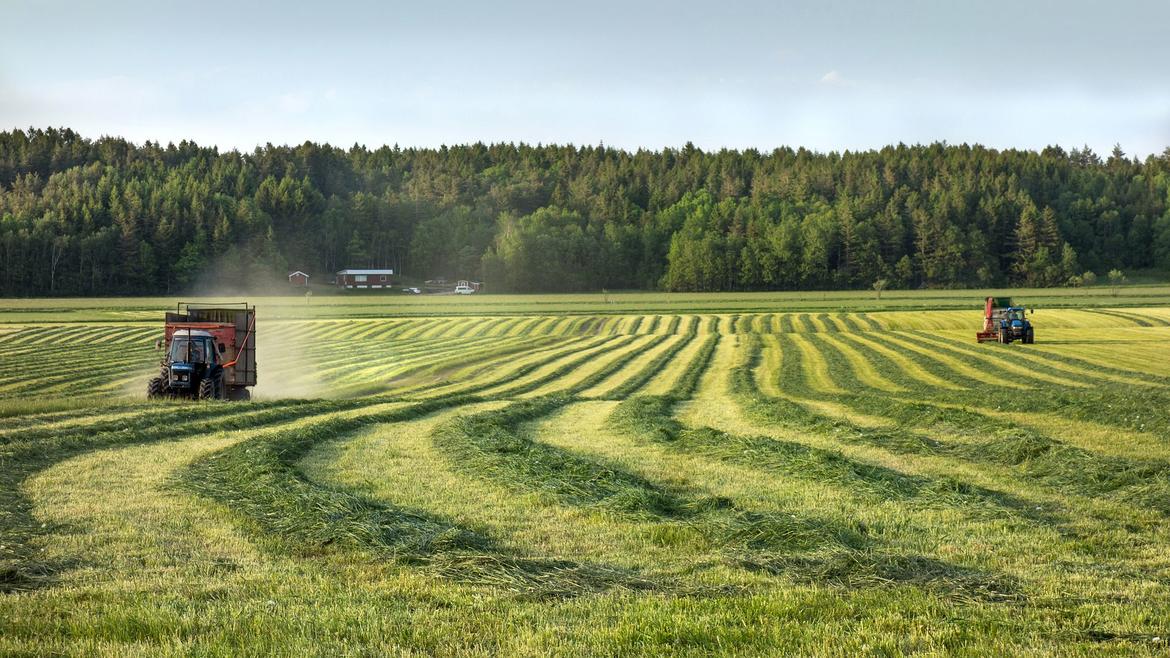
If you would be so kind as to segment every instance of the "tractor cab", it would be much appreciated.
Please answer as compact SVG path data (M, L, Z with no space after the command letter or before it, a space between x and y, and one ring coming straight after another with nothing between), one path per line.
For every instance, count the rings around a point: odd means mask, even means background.
M169 351L166 356L165 365L168 371L168 379L167 386L177 392L185 390L196 391L204 379L216 380L222 369L214 337L206 331L187 329L175 330L171 339Z

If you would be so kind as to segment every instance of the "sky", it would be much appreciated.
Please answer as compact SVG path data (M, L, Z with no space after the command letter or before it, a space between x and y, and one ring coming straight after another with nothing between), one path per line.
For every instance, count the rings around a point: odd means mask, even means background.
M423 146L477 142L604 144L628 149L678 147L689 141L702 149L804 147L818 151L871 149L898 143L978 143L997 148L1081 147L1106 155L1117 142L1128 155L1159 154L1170 145L1170 1L923 0L717 1L418 1L333 0L329 2L0 0L0 129L68 126L90 137L110 135L165 142L187 139L245 151L269 142Z

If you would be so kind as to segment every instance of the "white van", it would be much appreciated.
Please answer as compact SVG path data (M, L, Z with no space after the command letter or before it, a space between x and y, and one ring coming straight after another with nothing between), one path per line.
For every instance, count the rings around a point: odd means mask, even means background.
M474 289L468 285L459 285L454 289L455 294L469 295L474 293Z

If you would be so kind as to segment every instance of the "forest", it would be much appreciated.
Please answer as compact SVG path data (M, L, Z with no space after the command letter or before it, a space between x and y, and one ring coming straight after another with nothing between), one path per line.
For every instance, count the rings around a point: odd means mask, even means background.
M290 270L308 271L321 284L342 268L391 267L409 279L480 278L491 292L558 292L609 289L652 289L685 291L998 286L1080 286L1113 269L1170 271L1170 149L1139 161L1116 146L1106 158L1089 149L997 150L976 145L890 145L879 150L819 153L800 148L704 151L694 146L632 152L604 146L477 144L423 148L268 144L245 154L184 142L135 144L118 137L87 138L67 128L0 131L0 296L124 295L199 292L202 286L239 287L283 281Z

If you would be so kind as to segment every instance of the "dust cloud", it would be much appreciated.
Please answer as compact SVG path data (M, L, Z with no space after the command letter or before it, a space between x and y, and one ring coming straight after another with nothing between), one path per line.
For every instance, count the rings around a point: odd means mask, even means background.
M207 268L184 301L203 304L248 302L256 307L257 385L251 388L252 399L316 398L336 396L333 388L324 382L320 359L327 354L320 349L312 349L321 343L307 336L310 328L314 326L311 300L306 299L304 290L290 289L286 278L267 272L249 271L245 265L242 271L238 262L224 262Z

